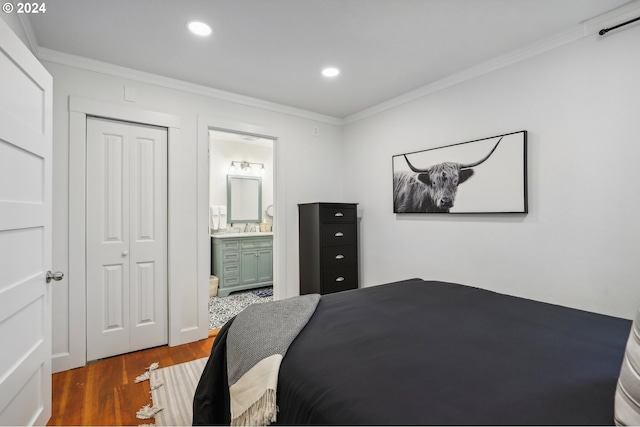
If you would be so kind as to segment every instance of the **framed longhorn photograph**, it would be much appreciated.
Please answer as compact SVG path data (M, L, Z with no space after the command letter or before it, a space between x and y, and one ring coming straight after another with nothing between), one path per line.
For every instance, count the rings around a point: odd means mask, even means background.
M527 130L502 135L392 156L393 184L393 213L528 213L527 192Z

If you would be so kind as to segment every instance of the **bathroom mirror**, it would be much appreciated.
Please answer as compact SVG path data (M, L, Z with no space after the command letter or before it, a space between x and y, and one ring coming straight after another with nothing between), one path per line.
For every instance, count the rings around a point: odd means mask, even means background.
M227 223L260 223L262 220L262 178L254 176L232 175L227 175L227 204L228 208L227 217Z

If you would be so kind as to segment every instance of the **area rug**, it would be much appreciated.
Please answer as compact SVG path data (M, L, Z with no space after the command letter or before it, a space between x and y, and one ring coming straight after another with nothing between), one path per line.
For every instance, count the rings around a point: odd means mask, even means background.
M255 295L264 298L269 297L273 297L273 288L271 287L266 287L258 289L250 291Z
M210 323L209 328L214 329L221 327L230 319L250 305L256 303L262 303L274 300L273 299L272 287L233 293L225 297L218 297L216 296L210 297L209 304ZM260 295L256 295L257 291Z
M155 414L155 426L192 426L192 409L194 393L208 358L202 358L196 360L151 371L150 378L151 395L153 406L162 409Z

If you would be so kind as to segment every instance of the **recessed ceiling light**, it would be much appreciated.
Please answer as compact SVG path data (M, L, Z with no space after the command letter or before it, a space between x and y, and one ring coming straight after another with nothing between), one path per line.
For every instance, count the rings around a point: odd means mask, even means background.
M332 67L329 67L322 70L322 75L324 75L326 77L335 77L339 75L340 74L340 70L336 68Z
M203 22L199 21L189 21L187 24L187 28L193 33L200 36L207 36L211 34L212 30L210 26Z

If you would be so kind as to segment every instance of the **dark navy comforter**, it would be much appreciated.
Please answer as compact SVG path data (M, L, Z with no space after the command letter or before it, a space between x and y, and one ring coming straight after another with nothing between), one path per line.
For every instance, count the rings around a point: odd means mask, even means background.
M631 321L505 295L457 284L412 279L405 281L322 296L314 315L291 345L281 365L277 395L279 424L362 425L612 425L614 393ZM226 379L226 355L225 346L227 323L218 336L194 398L194 425L229 424L229 400Z

